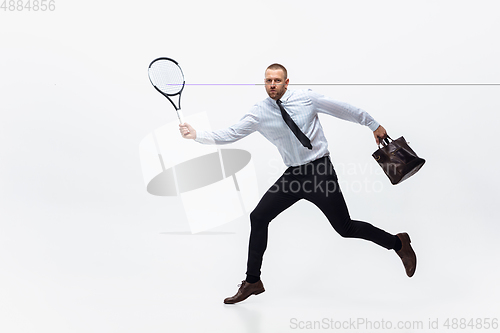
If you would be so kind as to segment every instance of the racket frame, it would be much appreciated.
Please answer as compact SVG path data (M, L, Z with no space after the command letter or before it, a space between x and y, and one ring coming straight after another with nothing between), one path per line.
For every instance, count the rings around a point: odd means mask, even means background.
M183 120L181 116L181 105L180 107L181 94L184 88L185 84L184 74L181 67L179 66L178 62L173 59L166 57L160 57L158 58L153 60L148 67L148 76L150 81L154 88L169 100L174 107L177 113L180 122L183 123ZM169 94L162 91L155 85L151 79L151 75L149 75L149 71L151 67L156 61L160 61L161 60L167 60L172 62L176 64L181 72L182 73L183 81L182 86L180 90L174 94ZM178 107L171 98L172 97L177 96L178 94Z

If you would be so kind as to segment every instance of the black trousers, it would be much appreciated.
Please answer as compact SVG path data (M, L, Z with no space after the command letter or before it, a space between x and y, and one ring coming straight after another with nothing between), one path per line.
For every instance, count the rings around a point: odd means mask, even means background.
M368 240L388 249L394 249L396 237L366 222L351 220L345 201L339 186L337 176L329 157L327 156L297 167L289 167L284 173L265 194L250 215L251 228L246 276L260 277L263 256L267 246L268 236L268 225L279 214L299 200L304 199L313 203L324 213L332 226L342 237L357 238Z

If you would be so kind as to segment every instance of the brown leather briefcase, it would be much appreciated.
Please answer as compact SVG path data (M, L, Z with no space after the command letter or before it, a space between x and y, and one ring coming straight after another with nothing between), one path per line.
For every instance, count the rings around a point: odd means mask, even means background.
M425 163L425 159L418 157L416 153L410 148L403 136L393 141L389 136L382 141L382 148L379 144L379 149L372 154L372 155L381 167L390 180L393 185L398 184L415 174Z

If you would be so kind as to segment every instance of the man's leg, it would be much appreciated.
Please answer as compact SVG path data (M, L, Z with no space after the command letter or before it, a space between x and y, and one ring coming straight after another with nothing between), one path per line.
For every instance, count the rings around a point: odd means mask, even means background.
M410 245L410 240L407 234L393 235L366 222L358 221L351 219L333 167L329 160L323 165L318 165L312 178L316 184L323 184L323 186L317 186L315 191L307 191L303 198L314 203L325 215L334 229L343 237L350 238L358 238L368 240L388 249L394 249L403 261L408 276L412 276L415 270L416 262L416 257Z
M246 280L242 282L237 293L233 296L225 299L223 303L232 304L240 302L252 295L256 295L264 292L264 286L260 280L261 268L264 253L267 247L268 233L268 225L276 216L299 200L300 196L292 191L290 187L290 182L293 181L285 172L265 194L250 215L251 229L249 243Z
M267 247L268 235L268 225L273 219L300 199L299 194L291 190L290 184L293 180L286 172L275 183L264 195L254 210L250 214L251 229L249 241L249 246L247 266L247 281L252 283L259 279L261 274L260 270L262 263L264 253Z

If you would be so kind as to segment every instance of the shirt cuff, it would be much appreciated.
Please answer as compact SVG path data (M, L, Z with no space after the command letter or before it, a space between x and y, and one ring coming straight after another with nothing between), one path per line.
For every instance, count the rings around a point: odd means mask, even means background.
M370 124L367 126L373 131L374 131L381 125L376 121L375 120Z
M204 131L197 131L196 134L196 139L195 137L194 141L200 143L204 143L205 136L203 132Z
M197 131L196 134L196 138L193 140L199 143L206 144L215 144L214 140L209 131Z

